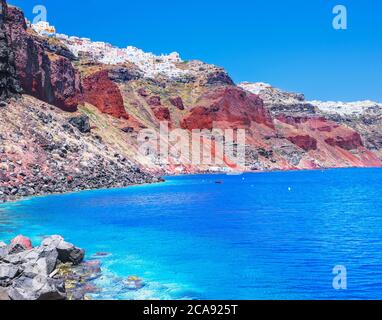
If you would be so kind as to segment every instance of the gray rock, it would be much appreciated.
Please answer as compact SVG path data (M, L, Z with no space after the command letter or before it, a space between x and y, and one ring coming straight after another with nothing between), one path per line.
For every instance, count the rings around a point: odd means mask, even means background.
M109 72L109 78L113 81L117 82L118 83L124 83L128 82L132 80L137 80L143 78L143 74L138 68L130 67L129 68L125 67L113 67Z
M2 259L3 262L15 265L19 265L23 263L23 259L26 252L24 251L25 252L21 252L14 254L7 253Z
M56 249L58 253L58 259L63 263L67 263L69 262L77 265L83 261L85 253L84 250L76 247L72 244L67 242L60 236L54 235L43 240L41 246L47 248L52 249Z
M12 285L8 290L8 294L11 300L66 300L65 288L63 279L53 279L46 276L38 275L33 278L29 276L23 276L15 280Z
M23 251L16 254L10 254L4 257L3 260L4 262L15 265L21 265L24 272L27 272L35 274L42 274L47 275L51 273L55 268L57 264L58 260L58 253L55 248L43 247L37 247L27 251Z
M3 263L1 264L0 265L0 287L6 287L11 284L11 282L19 273L19 269L18 267L11 264L7 264Z
M69 123L73 126L77 128L81 133L87 133L91 131L91 129L89 117L83 115L81 116L73 117L69 119Z
M23 267L25 272L36 274L49 275L54 271L57 264L58 258L58 253L56 249L44 248L38 248L30 251L24 256L24 263Z
M68 299L83 300L85 294L89 289L84 284L84 282L90 282L99 276L101 272L99 262L93 261L85 263L81 263L84 258L84 250L76 247L72 244L67 242L60 236L52 236L44 240L40 246L31 249L18 252L12 254L8 253L9 246L4 243L0 243L0 247L4 252L0 260L0 300L8 299L15 300L59 300ZM76 284L67 291L65 287L65 280Z

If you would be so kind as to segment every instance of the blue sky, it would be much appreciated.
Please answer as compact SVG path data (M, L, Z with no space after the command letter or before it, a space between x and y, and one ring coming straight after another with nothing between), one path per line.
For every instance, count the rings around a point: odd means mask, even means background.
M245 81L262 81L287 90L305 93L308 99L337 100L348 101L366 99L382 101L381 79L382 69L382 0L238 0L234 1L220 0L147 0L143 1L117 0L100 1L96 0L8 0L9 2L22 8L29 19L33 18L32 8L36 5L45 5L48 11L48 20L61 33L89 37L95 40L103 40L122 47L133 45L158 54L178 51L185 60L198 59L224 67L236 82ZM339 4L346 5L348 12L348 30L337 31L332 28L332 8Z

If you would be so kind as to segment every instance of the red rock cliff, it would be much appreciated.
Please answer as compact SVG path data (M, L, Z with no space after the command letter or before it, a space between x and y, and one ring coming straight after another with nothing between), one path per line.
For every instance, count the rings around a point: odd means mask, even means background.
M0 5L1 12L0 13L0 100L2 103L12 97L18 96L21 91L16 74L14 59L14 55L11 49L10 51L6 30L6 22L8 18L8 8L5 0L1 0Z
M258 96L233 86L219 87L209 92L200 98L198 102L198 106L190 110L186 116L181 120L181 127L185 129L213 129L214 122L218 122L223 126L240 128L241 127L249 127L252 122L263 124L268 127L273 128L273 122L269 112L265 109L262 101Z
M128 115L125 110L123 98L117 84L110 80L107 69L103 69L92 73L87 76L83 79L83 87L84 101L94 105L103 113L108 114L117 118L123 118L128 119Z
M45 39L40 38L31 31L27 29L23 12L14 7L9 7L8 14L8 19L6 25L8 41L15 57L16 73L24 92L67 111L75 111L78 105L81 101L81 89L79 73L75 69L69 59L53 52L49 52L44 44Z

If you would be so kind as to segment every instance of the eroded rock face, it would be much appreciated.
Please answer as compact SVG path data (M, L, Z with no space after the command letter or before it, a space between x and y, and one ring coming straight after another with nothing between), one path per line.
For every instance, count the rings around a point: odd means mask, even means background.
M286 92L279 89L275 88L268 84L264 83L251 83L245 82L238 85L248 91L258 95L263 101L266 108L270 111L272 115L276 117L280 115L297 117L307 115L311 116L316 114L316 108L309 102L305 101L305 97L303 94L290 92Z
M160 106L161 106L161 98L158 96L151 96L147 98L147 103L151 106L155 106L153 107Z
M0 5L0 101L4 102L13 97L17 97L21 92L21 88L18 81L16 73L14 57L13 51L9 48L9 40L7 36L7 32L6 25L9 18L8 15L8 8L5 0L1 0Z
M169 110L167 107L159 106L153 106L152 109L157 120L160 121L166 121L170 122L171 120L171 115Z
M209 85L234 85L234 83L227 73L222 69L217 69L207 74L206 80L206 84Z
M198 102L198 106L192 109L183 119L180 126L185 129L212 129L215 123L220 123L220 127L222 126L240 128L246 128L250 127L252 122L260 124L273 128L273 123L270 115L264 107L261 99L257 96L247 92L237 87L228 86L230 87L219 87L202 96Z
M218 67L214 65L207 64L197 60L193 60L187 63L187 68L193 72L191 72L192 76L184 77L183 79L179 79L180 81L185 83L192 82L196 83L201 86L227 86L225 85L231 86L235 84L228 74L223 68Z
M180 110L181 110L181 111L185 109L182 98L180 97L172 97L169 99L171 104L176 107Z
M345 126L349 127L358 132L365 147L378 155L382 160L382 134L380 130L382 126L382 104L369 101L362 101L350 103L334 102L325 102L325 103L314 101L311 103L317 105L320 114L332 121ZM332 139L329 143L333 144L337 143Z
M67 111L73 112L77 110L77 106L81 101L81 86L79 74L74 68L70 60L65 56L46 50L46 40L35 35L28 31L25 22L24 14L18 8L10 7L8 11L8 19L5 25L7 32L7 41L14 54L17 77L24 92Z
M328 138L324 141L328 144L332 146L337 146L344 149L349 150L353 150L363 146L363 144L362 140L360 136L357 132L349 132L349 134L347 135L339 136Z
M125 110L123 98L120 91L118 87L109 77L109 71L106 69L92 73L83 79L83 85L84 101L89 103L97 107L101 112L112 116L117 118L121 118L128 119L129 117Z
M125 83L132 80L137 80L142 78L143 76L142 72L139 71L136 67L130 66L131 67L123 66L118 66L120 67L115 67L111 68L109 72L109 79L117 83Z
M313 138L308 135L296 135L298 136L294 136L288 137L288 140L302 149L306 151L315 150L317 149L317 140Z

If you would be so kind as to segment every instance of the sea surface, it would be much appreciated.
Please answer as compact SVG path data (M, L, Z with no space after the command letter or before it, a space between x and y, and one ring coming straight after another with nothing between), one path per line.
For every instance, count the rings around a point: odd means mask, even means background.
M233 176L225 175L203 175L168 177L165 183L110 190L101 190L33 198L0 206L0 240L8 241L17 234L29 235L36 246L45 235L62 234L65 239L86 250L88 260L101 258L103 274L95 283L103 290L91 297L95 299L382 299L382 169L340 169L338 170L258 173ZM333 268L338 265L347 270L346 290L333 289ZM132 275L143 278L146 284L141 290L131 291L122 281ZM108 252L107 256L99 258L92 257L98 252Z

